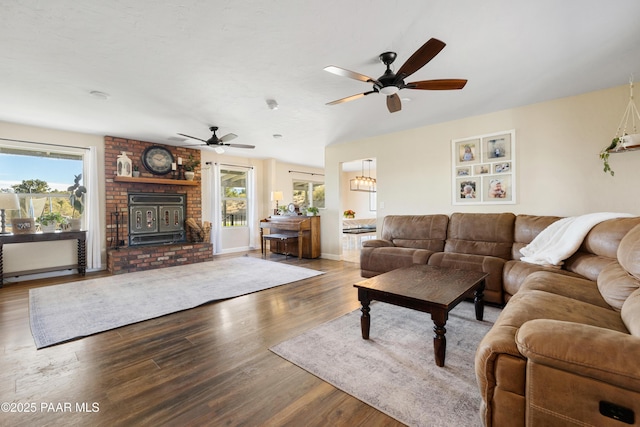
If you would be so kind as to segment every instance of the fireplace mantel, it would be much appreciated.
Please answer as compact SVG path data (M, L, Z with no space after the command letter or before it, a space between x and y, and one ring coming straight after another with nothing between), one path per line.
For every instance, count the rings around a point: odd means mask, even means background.
M153 184L170 185L193 186L198 186L200 183L197 181L180 180L159 178L138 177L134 177L114 176L114 182L138 183Z

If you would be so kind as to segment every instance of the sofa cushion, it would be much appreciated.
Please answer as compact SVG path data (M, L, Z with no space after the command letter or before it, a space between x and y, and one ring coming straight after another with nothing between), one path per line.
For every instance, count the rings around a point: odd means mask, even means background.
M502 275L505 260L497 257L478 255L441 252L435 252L429 259L428 264L436 266L466 270L476 271L480 271L490 274L485 280L485 286L484 295L485 301L497 304L503 304ZM473 292L469 292L468 297L473 297Z
M444 251L446 252L481 255L498 257L507 260L511 259L511 253L513 242L515 215L511 213L483 214L477 213L453 213L450 218Z
M582 278L580 275L554 267L550 267L514 260L506 261L503 272L503 286L505 302L508 302L511 297L518 291L527 277L532 274L539 271L544 271L567 276Z
M631 334L640 338L640 288L631 294L625 301L621 310L621 317L625 325Z
M591 280L596 281L598 276L604 267L608 265L612 259L617 259L617 252L622 239L635 227L640 224L640 217L629 217L606 220L593 227L587 235L578 251L564 262L564 269L577 273Z
M444 243L447 236L447 227L449 219L447 215L439 214L434 215L392 215L384 217L381 234L381 239L390 241L396 246L430 250L431 251L442 251L444 248Z
M512 249L512 259L519 260L522 256L520 249L531 243L536 236L543 230L553 223L561 219L561 217L555 216L544 216L526 215L522 214L516 216L514 228L514 241Z
M614 261L602 270L597 280L598 288L605 301L614 309L620 311L626 299L636 290L640 287L640 281L626 272L619 263Z
M636 225L633 229L629 231L621 241L618 247L617 254L618 261L625 270L636 278L640 280L640 225Z
M585 278L570 276L554 272L542 271L532 273L526 280L521 287L524 293L534 290L546 292L583 302L607 309L611 309L610 305L606 301L601 294L596 283Z
M422 249L395 247L380 247L370 248L362 248L360 257L361 269L366 270L371 273L368 277L387 272L400 268L410 266L414 264L426 264L433 251Z

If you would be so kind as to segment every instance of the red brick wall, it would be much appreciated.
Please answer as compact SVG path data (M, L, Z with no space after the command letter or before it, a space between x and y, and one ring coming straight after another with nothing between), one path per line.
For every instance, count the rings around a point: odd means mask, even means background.
M193 218L200 224L202 220L201 191L201 185L193 186L183 186L178 184L182 181L176 180L176 185L120 182L115 182L117 157L124 151L134 164L140 167L141 177L154 178L170 178L170 175L162 176L153 175L145 169L141 161L142 154L147 147L160 144L107 136L105 140L105 172L106 182L105 187L106 199L105 204L107 223L105 233L107 240L107 248L115 245L115 218L112 214L116 212L120 212L120 226L119 235L127 244L128 236L128 230L127 223L128 219L127 196L129 192L168 193L182 193L187 195L187 202L185 218ZM174 158L181 157L185 160L191 154L197 161L201 158L199 150L170 146L163 146L173 153ZM197 167L195 180L200 184L201 176L201 170Z
M128 246L128 192L164 193L179 193L187 195L185 219L194 218L197 223L202 223L201 176L201 167L196 168L195 181L199 184L195 186L178 185L183 181L175 180L176 184L165 184L126 182L115 182L117 157L124 151L134 164L140 167L140 177L170 179L170 175L162 176L156 176L145 169L141 159L142 154L147 147L158 144L142 141L107 136L104 138L105 144L105 194L106 228L105 232L107 248L112 248L116 246L115 212L119 212L119 239L125 242L119 252L124 253L124 248ZM201 160L200 150L164 145L176 158L181 157L186 160L190 154L197 160ZM136 262L131 264L145 264L136 269L142 270L175 264L166 259L160 254L160 263L151 261L144 263ZM199 262L197 257L177 257L181 263ZM110 259L112 251L108 251L108 265L109 271L114 272L111 268L114 261ZM119 272L130 271L136 271L121 266ZM212 253L211 245L208 244L209 252ZM158 246L164 250L167 246Z

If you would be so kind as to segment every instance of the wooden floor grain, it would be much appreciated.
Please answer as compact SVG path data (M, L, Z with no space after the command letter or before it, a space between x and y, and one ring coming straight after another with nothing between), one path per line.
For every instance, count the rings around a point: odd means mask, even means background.
M0 425L25 426L100 426L165 425L178 426L201 425L228 426L397 426L402 424L328 384L269 351L270 347L307 330L358 308L357 294L352 285L360 279L358 263L323 260L300 260L271 254L271 260L321 270L326 274L275 288L138 323L37 351L30 331L28 312L28 292L31 288L78 280L70 276L7 285L0 290L0 404ZM259 252L248 254L259 258Z

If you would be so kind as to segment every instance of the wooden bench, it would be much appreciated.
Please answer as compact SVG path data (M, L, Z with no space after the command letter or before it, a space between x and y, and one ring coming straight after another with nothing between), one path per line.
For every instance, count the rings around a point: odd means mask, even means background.
M285 250L285 259L290 253L288 250L288 245L291 243L298 243L298 234L275 233L271 234L262 235L262 243L261 248L263 256L266 257L266 249L265 245L266 241L276 240L282 242L283 242ZM298 249L298 258L301 259L302 255L302 245L297 245Z

